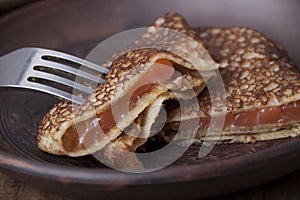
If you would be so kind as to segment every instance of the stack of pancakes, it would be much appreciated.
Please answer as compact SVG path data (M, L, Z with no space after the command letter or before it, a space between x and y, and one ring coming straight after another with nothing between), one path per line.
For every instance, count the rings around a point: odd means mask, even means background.
M39 129L38 140L38 146L41 150L57 155L80 156L100 152L104 161L108 164L133 169L143 168L143 165L132 152L145 143L155 128L155 124L160 123L161 110L169 104L175 104L168 107L167 122L159 133L166 141L170 141L176 133L181 123L196 121L196 126L191 126L191 132L196 132L195 141L209 140L223 142L251 142L289 137L297 137L300 133L299 123L300 116L297 112L300 108L300 77L296 67L289 57L287 51L279 44L254 30L241 27L219 28L193 28L189 26L182 16L176 13L168 13L159 17L138 40L133 43L129 51L116 54L108 63L110 70L105 77L106 82L99 85L95 91L84 105L76 106L69 102L62 101L55 105L45 116ZM218 99L205 87L206 83L214 82L218 78L215 70L219 71L224 83L225 93L224 105L227 109L227 113L212 111L212 101ZM212 119L221 116L224 120L224 125L220 133L206 135L208 129L214 123ZM197 104L185 105L185 109L179 108L175 101L189 101L197 97ZM181 133L177 140L185 140L190 139L190 134Z

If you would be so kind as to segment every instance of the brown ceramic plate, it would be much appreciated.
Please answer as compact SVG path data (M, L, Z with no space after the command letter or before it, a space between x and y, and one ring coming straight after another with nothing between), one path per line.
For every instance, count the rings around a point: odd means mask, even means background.
M300 153L299 149L300 139L287 139L249 144L240 144L216 146L206 159L198 159L199 146L193 146L178 160L169 167L152 173L136 174L123 173L107 168L89 156L78 158L61 157L49 155L38 150L36 146L36 133L38 125L43 115L57 100L53 97L43 94L25 90L0 89L0 169L15 178L40 188L57 193L83 198L100 197L113 199L132 198L155 199L187 199L219 195L258 185L289 173L300 168ZM84 58L91 49L108 37L117 33L128 29L146 26L155 18L164 12L176 11L182 14L194 26L202 25L207 26L213 25L222 26L242 25L258 29L284 45L289 51L292 58L300 65L300 43L299 10L300 2L294 1L252 0L254 1L235 0L231 1L213 0L202 1L198 0L183 1L179 0L165 0L143 1L139 0L85 1L65 1L53 0L32 3L0 17L0 55L15 49L28 46L49 48L67 52Z

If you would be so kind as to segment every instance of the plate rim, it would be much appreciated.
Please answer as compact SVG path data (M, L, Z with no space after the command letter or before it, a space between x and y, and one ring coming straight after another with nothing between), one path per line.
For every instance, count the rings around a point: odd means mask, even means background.
M132 173L122 172L108 168L90 168L63 166L50 163L45 163L16 155L0 150L0 166L1 168L9 171L31 175L41 178L56 180L60 177L63 177L63 181L70 182L106 185L123 185L124 181L129 185L140 185L174 183L193 181L215 178L227 175L233 175L232 170L239 169L234 173L241 173L248 167L239 167L251 164L251 169L263 162L269 162L278 157L284 158L293 156L288 154L292 152L296 152L300 144L300 138L296 138L296 139L274 147L270 147L260 151L236 157L204 163L180 166L171 166L157 171L144 173ZM222 168L219 166L225 166ZM220 169L222 172L220 175Z

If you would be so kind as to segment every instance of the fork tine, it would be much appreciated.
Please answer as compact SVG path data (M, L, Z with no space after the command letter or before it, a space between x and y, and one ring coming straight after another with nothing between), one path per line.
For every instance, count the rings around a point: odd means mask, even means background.
M68 101L74 102L80 105L86 102L86 99L83 98L64 91L50 86L45 85L35 82L27 82L25 88L36 90L43 92L45 92L51 94L55 96L57 96L63 99L70 100Z
M64 72L72 74L76 76L79 76L88 80L91 81L95 82L96 84L105 82L103 81L105 80L97 76L91 74L80 69L78 69L71 67L67 65L61 64L59 63L46 60L42 60L41 63L41 65L47 67L63 71Z
M109 70L108 69L101 66L80 58L73 56L72 55L60 52L46 49L41 49L42 53L43 52L42 56L51 56L55 58L63 59L64 60L68 60L76 63L80 65L82 65L86 67L94 70L104 74L108 73Z
M52 74L40 71L35 71L30 77L39 79L43 79L54 82L58 83L77 90L83 92L88 93L86 94L90 94L94 91L91 88L78 83L62 77L57 75Z
M88 95L92 93L97 86L104 81L101 77L110 70L108 69L77 57L51 50L27 47L15 51L1 57L1 69L10 73L0 73L0 87L15 87L26 88L41 91L47 93L81 104L85 102ZM78 81L74 83L74 80L78 77ZM10 75L14 73L14 77Z

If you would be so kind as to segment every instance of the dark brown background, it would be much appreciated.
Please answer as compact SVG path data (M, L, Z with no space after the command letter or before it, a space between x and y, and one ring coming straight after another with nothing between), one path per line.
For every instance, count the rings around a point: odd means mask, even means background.
M147 25L156 17L163 12L172 11L177 11L184 15L192 25L219 25L217 26L240 25L242 20L244 26L248 26L262 31L283 44L289 51L294 60L299 64L300 62L300 56L297 50L300 49L299 34L295 28L295 24L299 24L299 15L300 5L297 0L282 1L276 0L254 1L233 0L229 5L226 1L205 1L211 9L207 10L201 8L201 1L191 1L185 4L174 1L151 1L153 2L128 0L126 4L116 0L110 1L65 1L51 0L53 1L36 2L17 8L13 11L7 12L0 17L0 55L4 54L12 50L26 46L42 47L64 51L83 57L96 45L106 38L121 31L128 29ZM261 186L225 196L214 198L217 199L300 199L300 171ZM66 197L58 196L42 191L35 189L35 187L26 185L21 182L12 179L1 173L0 176L0 199L56 199L67 199ZM234 12L230 13L222 12L229 6L235 6ZM110 20L109 29L104 29L101 27L107 27L107 19L110 15L115 17ZM264 6L269 6L272 5L272 9L265 11ZM259 18L248 17L259 14ZM218 18L214 18L214 13L218 13ZM125 8L131 7L130 12ZM36 7L32 13L32 6ZM274 19L269 19L271 15Z

